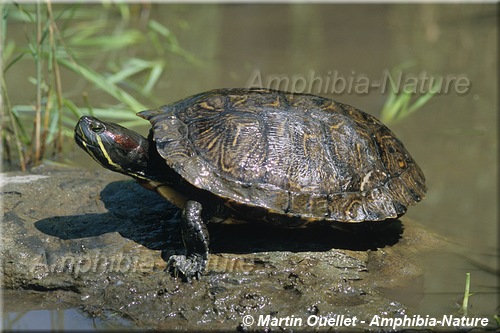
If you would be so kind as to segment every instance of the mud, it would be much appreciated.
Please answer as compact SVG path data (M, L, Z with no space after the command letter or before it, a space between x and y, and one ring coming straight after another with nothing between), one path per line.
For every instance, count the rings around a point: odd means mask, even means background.
M354 232L348 232L327 228L284 230L255 224L209 226L211 249L208 271L199 280L188 283L165 272L165 258L183 248L178 226L179 211L171 204L127 178L107 171L57 170L40 167L28 174L14 173L3 174L1 195L4 207L2 223L3 242L1 250L6 298L20 297L26 293L42 294L45 304L63 303L67 306L79 307L91 315L105 320L117 316L129 319L135 327L169 330L265 331L267 326L274 330L298 328L283 322L279 325L257 325L258 316L302 318L304 322L299 331L316 331L319 325L308 326L304 323L311 316L326 318L357 318L368 322L355 326L359 330L366 328L373 316L394 317L411 313L411 302L418 302L418 289L421 284L422 269L419 258L425 253L447 246L445 241L426 231L416 223L403 218L378 228L368 226ZM403 304L386 296L409 288L417 298ZM254 325L244 326L244 315L251 315L255 320ZM354 329L333 326L334 329Z

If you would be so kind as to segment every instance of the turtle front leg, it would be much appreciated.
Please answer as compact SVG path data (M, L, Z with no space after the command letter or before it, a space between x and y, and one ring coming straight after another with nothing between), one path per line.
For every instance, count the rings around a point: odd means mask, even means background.
M208 261L209 239L208 232L201 216L202 207L201 203L194 201L187 201L182 212L182 236L186 251L186 255L172 255L168 260L167 265L170 271L176 276L181 275L184 279L188 281L194 276L197 280L205 269Z

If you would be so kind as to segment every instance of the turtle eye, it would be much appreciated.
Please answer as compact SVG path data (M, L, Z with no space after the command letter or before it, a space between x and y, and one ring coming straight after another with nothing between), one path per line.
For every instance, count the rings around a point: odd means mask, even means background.
M95 122L91 124L90 128L93 132L98 133L100 133L104 131L104 125L101 123Z

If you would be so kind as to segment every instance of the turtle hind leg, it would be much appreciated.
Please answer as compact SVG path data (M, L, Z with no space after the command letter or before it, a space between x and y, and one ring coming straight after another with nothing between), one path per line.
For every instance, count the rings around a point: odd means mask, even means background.
M186 251L186 255L171 255L167 263L167 266L174 276L180 276L185 280L190 281L193 277L198 279L205 269L208 261L209 239L208 232L201 216L202 206L198 201L187 201L182 212L182 237Z

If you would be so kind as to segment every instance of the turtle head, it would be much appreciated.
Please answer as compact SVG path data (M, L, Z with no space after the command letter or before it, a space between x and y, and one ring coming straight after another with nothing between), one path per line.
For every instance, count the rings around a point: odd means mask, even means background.
M77 144L91 156L95 160L104 167L113 171L119 172L140 179L147 179L150 172L149 167L149 143L147 139L140 134L114 123L104 122L94 117L88 116L82 116L76 125L74 137Z

